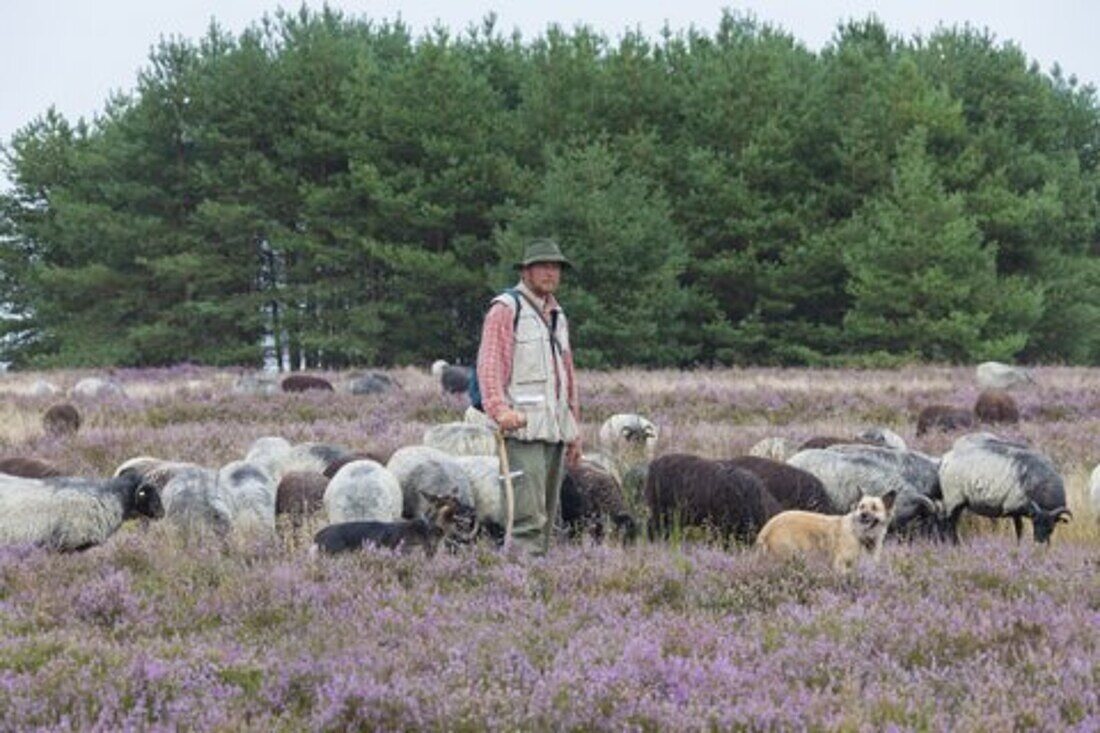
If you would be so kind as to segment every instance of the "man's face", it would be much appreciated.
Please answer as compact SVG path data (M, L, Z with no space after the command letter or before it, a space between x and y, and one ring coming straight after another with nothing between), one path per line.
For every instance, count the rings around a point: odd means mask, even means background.
M522 268L522 278L525 284L540 298L555 293L560 283L562 267L559 262L537 262Z

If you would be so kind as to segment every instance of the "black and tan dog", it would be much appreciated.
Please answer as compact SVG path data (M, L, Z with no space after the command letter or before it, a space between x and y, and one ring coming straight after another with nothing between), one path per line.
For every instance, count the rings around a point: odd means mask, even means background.
M896 492L891 491L881 496L863 496L851 512L842 516L834 516L804 511L784 511L771 518L759 533L755 544L765 552L784 558L800 555L827 560L834 569L840 572L849 571L863 551L877 560L892 513Z

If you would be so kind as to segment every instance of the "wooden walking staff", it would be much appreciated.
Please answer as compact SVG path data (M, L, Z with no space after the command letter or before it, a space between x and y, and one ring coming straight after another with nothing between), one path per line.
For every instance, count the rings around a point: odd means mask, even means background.
M504 548L511 546L515 506L513 481L503 431L499 427L494 431L497 444L500 464L500 471L504 482L505 492L505 525Z

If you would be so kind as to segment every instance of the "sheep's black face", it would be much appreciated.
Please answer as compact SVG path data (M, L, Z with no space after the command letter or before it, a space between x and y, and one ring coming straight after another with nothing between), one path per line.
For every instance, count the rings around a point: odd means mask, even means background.
M155 519L161 519L164 515L164 508L158 491L152 484L141 484L135 489L133 512L134 514L148 517Z

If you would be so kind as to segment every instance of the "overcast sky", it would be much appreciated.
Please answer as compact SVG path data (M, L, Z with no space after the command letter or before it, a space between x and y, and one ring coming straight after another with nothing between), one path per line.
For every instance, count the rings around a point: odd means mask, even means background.
M1000 41L1012 40L1047 71L1055 61L1083 82L1100 82L1100 45L1095 38L1100 25L1100 0L881 0L872 3L853 0L752 0L738 4L697 0L561 0L554 2L527 0L380 0L373 2L333 0L328 4L352 16L403 20L418 33L437 21L458 31L496 11L500 30L518 28L526 39L538 35L552 22L568 27L584 22L614 39L629 27L654 35L666 22L675 30L692 26L712 32L724 7L754 14L758 19L784 28L815 52L829 41L839 21L876 14L892 32L908 36L932 31L939 25L970 24L990 29ZM97 113L112 90L131 91L139 69L146 65L149 49L163 36L201 37L212 19L235 34L279 7L297 9L302 3L268 0L5 0L0 18L0 142L9 142L11 135L53 105L71 121ZM322 3L311 1L305 4L318 9Z

